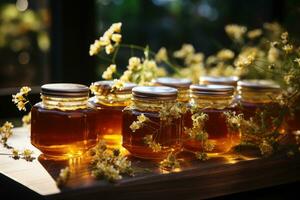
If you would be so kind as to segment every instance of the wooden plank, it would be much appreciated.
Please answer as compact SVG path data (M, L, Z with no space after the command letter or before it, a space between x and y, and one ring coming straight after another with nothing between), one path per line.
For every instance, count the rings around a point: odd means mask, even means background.
M103 197L123 199L138 198L148 199L159 198L195 198L199 199L213 197L262 188L300 180L300 157L288 158L283 155L278 155L265 159L233 155L227 155L223 157L214 157L204 163L193 159L189 153L183 153L179 156L182 161L182 167L178 172L172 173L160 170L154 162L147 161L131 158L134 166L139 167L145 167L153 171L150 173L142 173L138 174L134 177L126 177L114 184L101 180L95 180L90 174L89 167L89 161L86 159L77 160L72 162L64 161L56 162L37 159L32 162L28 162L24 160L15 160L8 156L1 155L0 160L0 173L11 180L26 187L31 191L48 199L80 199L84 198L95 199ZM9 144L19 149L29 148L35 152L35 156L39 156L40 152L30 144L29 133L28 128L15 128L13 137L9 139ZM71 170L71 176L66 186L61 189L56 186L55 181L60 169L68 165ZM10 151L1 147L0 153L7 153Z

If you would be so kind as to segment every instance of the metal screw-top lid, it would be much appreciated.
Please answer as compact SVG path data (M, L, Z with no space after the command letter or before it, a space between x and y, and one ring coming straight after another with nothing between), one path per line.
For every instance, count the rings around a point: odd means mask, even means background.
M188 89L189 87L192 83L192 81L188 79L179 78L165 77L160 77L162 78L157 78L155 82L160 85L172 87L179 89Z
M200 80L200 84L206 84L221 85L225 85L236 86L239 79L239 77L235 76L230 76L226 77L224 76L220 77L216 76L201 76L199 80Z
M102 93L103 95L111 93L111 90L114 84L114 81L99 81L92 84L95 86L96 86L98 91L101 91L101 95ZM130 94L132 90L135 86L138 86L134 83L124 83L124 87L120 88L119 89L114 91L114 93L119 94Z
M48 84L42 85L41 90L41 94L43 95L57 97L87 97L89 94L89 88L86 86L81 84L67 83L50 83L52 84Z
M194 95L201 95L218 96L232 96L234 93L234 88L233 86L221 85L203 85L195 84L190 86L191 93Z
M241 90L248 90L254 91L263 92L267 90L268 91L278 91L280 90L280 86L273 81L269 80L257 80L253 79L255 80L247 80L239 81L238 84L238 88Z
M132 89L132 93L134 98L136 99L147 100L175 100L177 97L177 89L165 86L137 86Z

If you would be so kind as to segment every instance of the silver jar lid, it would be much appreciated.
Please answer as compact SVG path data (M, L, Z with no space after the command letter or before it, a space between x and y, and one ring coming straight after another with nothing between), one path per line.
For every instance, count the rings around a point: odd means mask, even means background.
M278 91L280 90L280 86L273 81L271 80L258 80L254 79L252 80L247 80L239 81L238 84L238 89L241 90L255 91L259 91L263 92L267 90L270 91Z
M195 84L190 86L191 94L196 95L200 95L217 96L232 96L234 93L234 88L233 86L223 85L207 85Z
M107 94L111 93L112 88L114 84L114 81L107 80L105 81L98 81L91 84L97 87L97 92L98 92L104 95ZM132 90L135 86L138 86L134 83L124 83L124 86L122 88L118 88L120 89L114 91L114 93L119 94L130 94Z
M86 85L70 83L50 83L52 84L48 84L42 85L41 90L41 94L46 96L61 97L85 97L89 95L89 89Z
M175 100L177 97L177 93L178 93L177 89L165 86L137 86L132 89L132 92L134 99L147 100Z
M162 78L157 78L155 81L157 84L165 86L172 87L179 89L188 89L189 87L192 83L192 81L188 79L181 78L165 77L160 77Z
M200 82L200 84L206 84L221 85L225 85L236 86L239 79L239 77L235 76L227 76L229 77L221 76L222 77L214 76L201 76L199 80Z

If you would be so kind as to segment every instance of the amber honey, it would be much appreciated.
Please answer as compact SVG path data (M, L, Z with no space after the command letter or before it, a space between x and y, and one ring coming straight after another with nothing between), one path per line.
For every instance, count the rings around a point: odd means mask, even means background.
M31 143L43 153L43 157L48 159L63 159L76 157L81 155L96 144L97 139L96 126L96 111L87 106L88 92L88 87L76 84L47 84L42 86L42 101L33 106L31 113L32 117L31 124Z
M243 81L239 81L238 86L238 90L239 94L240 104L239 108L245 119L249 120L251 118L259 125L265 124L266 131L270 131L274 130L275 126L274 121L279 116L279 112L281 109L280 105L276 101L276 97L281 93L279 85L275 84L274 82L266 80L245 80Z
M133 107L130 109L125 109L124 112L122 131L123 139L123 145L133 156L146 159L153 159L160 160L166 158L170 152L176 152L180 150L181 146L180 140L181 138L180 132L181 128L181 118L176 118L172 115L167 116L168 121L161 118L160 113L161 110L168 110L167 108L174 106L177 95L177 90L172 88L160 86L154 86L142 87L133 88ZM130 126L139 119L137 117L143 115L148 119L142 123L141 127L133 131ZM145 137L152 136L152 144L160 146L160 148L154 148L145 141Z
M100 81L92 84L95 88L93 92L94 92L95 96L89 99L89 101L94 108L96 108L97 112L96 123L98 135L98 140L105 141L108 146L113 147L120 147L122 142L122 125L123 109L130 104L131 100L131 92L132 88L136 85L132 83L126 83L123 88L115 90L112 89L113 81Z
M195 107L197 108L196 111L191 110L184 115L183 123L185 128L193 128L192 114L203 113L207 115L207 119L203 123L203 131L208 134L208 138L207 142L214 147L206 153L214 153L218 154L227 152L235 145L239 144L240 140L240 134L229 129L226 118L224 114L225 112L234 111L235 109L235 105L233 102L233 97L234 89L232 86L212 85L192 85L191 88L192 98L190 104L190 108ZM195 152L202 151L206 151L203 147L205 141L195 139L184 133L183 143L186 150Z

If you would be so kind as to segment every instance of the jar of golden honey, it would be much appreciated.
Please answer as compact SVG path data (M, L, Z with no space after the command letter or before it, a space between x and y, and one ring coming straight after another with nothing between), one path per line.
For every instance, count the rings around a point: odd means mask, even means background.
M178 78L166 77L156 78L155 82L157 85L166 86L176 88L178 91L178 96L177 100L178 102L182 102L184 103L189 101L189 87L192 83L192 81L188 79Z
M131 107L124 109L122 133L123 135L123 145L133 156L146 159L156 159L160 160L166 158L169 153L179 151L181 147L180 138L181 137L180 132L181 129L180 124L181 119L180 112L176 105L177 93L177 89L163 86L139 86L132 89L133 98L133 103Z
M227 123L226 113L234 110L235 105L233 100L234 94L234 86L214 85L190 85L191 95L191 99L189 105L189 111L185 115L183 121L185 132L184 131L183 142L184 148L189 151L195 152L204 151L208 153L212 153L217 154L226 152L239 143L240 139L240 135L238 132L232 131Z
M91 89L95 96L89 99L89 101L97 111L97 124L98 140L103 140L107 145L112 147L115 146L121 146L122 138L121 130L122 128L122 114L123 116L122 110L130 104L132 95L132 88L137 85L133 83L125 83L122 87L118 88L114 88L114 81L99 81L92 84Z
M43 153L43 157L47 159L63 159L75 157L82 155L86 151L95 145L97 141L96 124L96 114L95 110L88 106L89 88L85 85L66 83L56 83L52 84L46 84L41 87L41 97L42 101L33 106L31 112L32 117L31 122L31 143Z
M276 98L281 94L280 86L272 81L268 80L244 80L238 82L239 106L240 110L244 116L244 118L248 120L251 118L259 127L263 127L265 133L273 130L277 127L281 126L280 124L276 124L277 119L280 115L279 111L282 110L278 102L276 102Z

